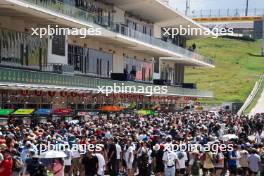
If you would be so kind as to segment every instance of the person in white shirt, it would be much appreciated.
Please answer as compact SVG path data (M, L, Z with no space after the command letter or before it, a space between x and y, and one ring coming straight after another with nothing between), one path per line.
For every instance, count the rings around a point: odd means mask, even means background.
M102 153L104 151L99 151L95 153L96 158L97 156L98 162L98 168L97 175L99 176L103 176L105 171L105 167L106 163L104 157Z
M116 165L116 169L118 173L120 169L121 159L121 155L122 151L121 147L118 142L118 139L115 138L114 140L116 148L116 158L117 156L116 160L117 158Z
M260 131L257 131L255 136L256 138L256 143L261 143L262 142L262 138L264 138L264 131L258 130Z
M125 154L125 159L128 172L128 176L133 176L133 169L134 153L134 149L133 144L132 146L130 139L127 143L127 148Z
M258 156L257 151L256 149L252 149L252 153L249 155L248 160L249 168L249 172L251 176L255 176L260 172L261 166L261 159L259 155Z
M187 153L184 151L177 151L176 154L177 158L176 167L177 172L181 175L185 175L186 171L186 161L188 161Z
M80 172L80 166L79 162L81 155L79 149L74 149L76 150L72 150L72 172L74 175L78 175Z
M175 176L175 165L177 158L177 156L175 152L169 149L165 149L167 150L164 152L162 160L163 160L165 167L165 176Z
M148 160L149 166L148 171L148 175L151 175L152 173L152 161L153 163L152 153L151 146L148 146L148 154L147 152L148 156Z
M64 158L64 163L65 167L64 170L65 176L71 176L72 168L71 169L72 162L72 158L73 154L71 150L70 150L68 145L65 145L65 150L66 158Z

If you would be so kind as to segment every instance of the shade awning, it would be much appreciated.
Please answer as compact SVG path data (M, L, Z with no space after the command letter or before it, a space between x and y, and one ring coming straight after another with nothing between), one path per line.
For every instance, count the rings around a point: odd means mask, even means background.
M52 113L52 109L36 109L38 110L33 113L36 115L50 115Z
M73 110L69 108L60 108L53 110L53 112L55 115L66 116L71 114Z
M146 110L142 109L138 111L138 114L143 115L155 115L155 111L153 110Z
M0 116L6 116L10 114L15 110L13 109L0 109Z
M15 115L31 115L34 111L36 109L18 109L12 114Z
M125 108L121 106L112 106L108 105L110 106L103 106L100 108L99 109L106 112L118 112L124 110Z

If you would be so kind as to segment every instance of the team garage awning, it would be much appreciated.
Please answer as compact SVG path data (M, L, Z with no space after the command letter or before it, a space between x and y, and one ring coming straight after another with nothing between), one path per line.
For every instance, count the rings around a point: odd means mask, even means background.
M18 109L11 115L31 115L34 111L36 109Z
M34 113L34 115L39 116L48 116L52 114L52 109L37 109Z
M0 116L7 116L11 114L14 110L15 109L0 109Z

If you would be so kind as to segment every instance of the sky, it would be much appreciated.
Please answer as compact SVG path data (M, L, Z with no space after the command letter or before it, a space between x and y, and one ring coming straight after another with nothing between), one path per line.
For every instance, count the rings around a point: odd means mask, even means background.
M191 10L212 9L237 9L235 8L241 9L245 9L246 5L246 0L191 0ZM170 3L173 7L178 9L179 11L184 12L186 5L186 0L170 0ZM249 0L249 9L260 8L260 9L264 9L264 0Z

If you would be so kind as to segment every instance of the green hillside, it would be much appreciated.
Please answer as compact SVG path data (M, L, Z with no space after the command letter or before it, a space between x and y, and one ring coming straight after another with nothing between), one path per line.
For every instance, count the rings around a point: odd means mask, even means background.
M216 68L212 69L204 68L194 68L190 67L186 69L186 73L185 82L197 83L198 89L205 90L210 90L214 92L215 98L210 100L205 100L208 102L215 102L217 103L233 101L236 102L242 102L246 99L254 85L260 74L264 72L264 57L260 57L262 40L253 42L251 41L245 41L232 39L222 38L212 39L214 38L208 38L206 39L201 39L189 41L188 45L195 43L197 47L197 52L205 56L213 58Z

